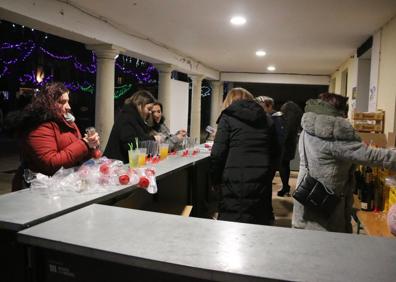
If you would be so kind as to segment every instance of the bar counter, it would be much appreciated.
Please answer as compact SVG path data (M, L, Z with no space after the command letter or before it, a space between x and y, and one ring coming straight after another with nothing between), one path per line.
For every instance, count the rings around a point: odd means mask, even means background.
M190 218L94 204L63 216L22 231L18 235L19 241L32 247L39 261L32 263L39 268L37 281L119 281L202 281L360 281L393 281L396 276L396 241L391 239L326 232L298 230L294 229L217 221L206 219Z
M82 193L74 192L71 186L70 194L54 198L49 194L44 192L39 189L26 189L6 194L0 196L0 229L18 231L55 217L88 205L94 203L99 203L129 193L137 187L135 186L115 186L111 187L107 187L106 190L96 193ZM196 165L194 164L209 157L209 153L200 153L196 156L192 157L169 157L165 160L153 165L156 169L156 178L159 180L178 171Z
M154 165L146 165L155 167L158 186L158 194L152 195L132 185L128 186L108 186L104 189L92 191L88 190L81 193L74 191L73 187L63 190L61 194L56 197L45 189L26 189L6 194L0 196L0 252L2 259L5 263L0 265L0 270L5 281L29 281L29 275L26 270L29 263L26 247L16 241L17 232L27 228L95 203L101 203L111 205L124 198L134 198L139 205L132 207L137 208L154 200L161 203L168 199L171 204L178 202L187 205L195 205L193 212L198 216L199 211L203 209L201 204L207 190L207 179L206 175L209 162L209 154L202 152L195 156L189 157L172 156Z

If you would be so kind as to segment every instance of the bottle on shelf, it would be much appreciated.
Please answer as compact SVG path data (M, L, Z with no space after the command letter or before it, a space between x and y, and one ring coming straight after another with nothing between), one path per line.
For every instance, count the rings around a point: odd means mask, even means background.
M361 195L360 201L361 199L361 209L365 211L373 211L374 187L373 175L371 167L367 166L365 170L365 184L362 188Z

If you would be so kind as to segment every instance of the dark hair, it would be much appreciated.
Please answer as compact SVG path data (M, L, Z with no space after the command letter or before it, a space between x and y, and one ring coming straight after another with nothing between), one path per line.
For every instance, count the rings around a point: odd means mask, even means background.
M153 129L157 131L159 130L161 124L163 124L165 120L165 118L162 114L161 117L160 122L156 123L153 118L152 120L153 124ZM153 107L155 106L159 106L161 111L161 115L163 112L163 107L162 103L161 103L157 101L153 103Z
M303 112L301 109L295 102L291 101L288 101L282 105L280 109L280 110L284 115L286 122L287 127L288 129L292 129L296 131L300 128L301 119L303 114Z
M153 105L154 106L159 106L161 110L162 113L163 111L163 107L162 103L161 103L157 101L158 102L154 102Z
M26 106L21 115L20 120L18 125L19 129L23 131L39 125L44 122L49 121L58 121L62 119L62 117L59 105L56 103L63 94L70 92L67 88L63 83L59 82L54 82L48 84L44 86L40 92L34 96L31 103Z
M348 98L337 94L331 93L325 92L327 93L323 93L319 94L319 99L320 99L330 104L331 105L337 110L344 113L344 114L348 112L348 103L347 105Z

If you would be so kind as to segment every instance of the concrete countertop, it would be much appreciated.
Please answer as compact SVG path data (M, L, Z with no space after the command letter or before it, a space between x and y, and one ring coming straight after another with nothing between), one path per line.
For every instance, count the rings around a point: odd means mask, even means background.
M18 240L26 244L123 264L212 280L230 281L274 279L296 281L394 281L396 274L396 240L358 235L302 230L190 218L94 204L22 231L18 233Z
M130 193L136 186L113 186L94 193L79 193L74 191L72 187L67 194L57 197L53 197L43 189L26 189L6 194L0 196L0 229L18 231L57 216L88 205L94 203L102 202L124 194ZM157 178L164 177L176 170L193 165L197 162L209 157L209 153L201 153L194 157L171 157L155 165Z

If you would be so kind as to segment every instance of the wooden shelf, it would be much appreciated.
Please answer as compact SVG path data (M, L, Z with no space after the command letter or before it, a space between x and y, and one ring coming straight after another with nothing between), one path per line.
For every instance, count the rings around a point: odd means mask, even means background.
M383 111L379 111L377 112L354 112L352 115L352 124L356 131L363 132L383 133L384 131L384 126L385 112Z

